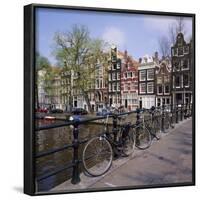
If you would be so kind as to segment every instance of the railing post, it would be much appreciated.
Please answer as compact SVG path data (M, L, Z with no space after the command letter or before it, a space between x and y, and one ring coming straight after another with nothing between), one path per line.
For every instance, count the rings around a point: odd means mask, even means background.
M173 120L173 104L171 104L170 107L170 117L171 127L174 128L173 123L174 123Z
M184 111L183 109L184 115L184 119L188 118L187 117L187 104L184 105Z
M176 123L178 123L178 112L179 112L178 108L178 104L176 104Z
M78 128L78 121L75 121L73 131L73 165L74 163L73 169L71 182L72 184L76 184L80 182L80 178L79 165L79 161L78 157L79 158L78 154L79 142L78 137L79 133Z
M190 117L192 112L190 106L191 108L191 103L189 103L188 113L188 117Z
M136 125L138 126L140 122L140 109L138 107L136 110L137 115L136 113Z
M164 119L165 119L164 112L165 107L163 103L162 107L162 111L161 122L161 128L162 132L165 132Z
M181 104L181 121L183 121L183 108L184 104Z
M136 142L138 142L140 141L137 141L138 137L138 126L140 123L140 110L138 107L136 110Z
M117 141L117 131L118 133L117 124L117 116L115 113L113 116L113 131L114 139L114 143L118 142ZM114 157L117 157L118 155L118 154L114 152Z

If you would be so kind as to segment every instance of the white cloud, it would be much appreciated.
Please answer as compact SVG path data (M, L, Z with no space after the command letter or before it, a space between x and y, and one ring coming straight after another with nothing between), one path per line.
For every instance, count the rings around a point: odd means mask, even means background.
M125 43L125 36L124 32L123 32L119 29L115 27L109 27L105 28L105 29L102 36L105 41L111 44L114 44L121 47L124 47Z
M143 22L145 27L157 31L162 34L165 35L169 34L169 26L172 25L176 25L179 18L180 17L168 16L146 16ZM186 38L187 36L192 34L192 18L186 18L185 16L184 21L186 34Z

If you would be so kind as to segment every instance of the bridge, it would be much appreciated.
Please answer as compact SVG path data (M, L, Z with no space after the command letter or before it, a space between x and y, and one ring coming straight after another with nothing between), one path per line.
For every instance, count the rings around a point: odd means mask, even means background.
M158 141L154 141L152 145L149 149L141 151L142 150L137 150L133 156L129 158L122 158L115 160L112 167L106 174L101 177L89 177L82 173L81 176L81 182L73 186L69 180L57 186L51 190L55 192L64 191L69 191L85 189L101 189L123 187L125 188L130 187L136 188L140 186L144 187L147 186L157 186L171 184L191 184L193 179L192 166L192 146L193 142L192 135L192 120L191 118L179 123L176 127L166 134Z
M192 125L193 122L191 116L191 111L190 115L184 116L184 111L186 115L184 107L179 107L177 106L173 112L175 124L175 128L169 130L167 133L163 132L160 140L154 139L150 148L143 150L136 149L133 155L129 157L114 159L111 169L105 174L99 177L93 177L89 176L83 172L81 174L78 167L81 161L78 163L78 147L76 144L78 135L75 128L74 138L75 138L71 146L64 147L61 150L73 147L74 151L72 165L65 168L72 167L73 169L72 174L72 178L52 188L49 192L72 192L86 190L91 191L97 189L105 190L113 188L113 189L122 188L135 188L152 186L179 185L191 184L194 179L193 174L193 163L192 154L194 146L193 142ZM59 151L61 149L54 149L47 152L43 152L36 155L36 158L42 157ZM62 169L59 169L49 174L39 177L38 180L39 181L62 171ZM37 130L52 128L51 125L47 127L41 127ZM75 127L78 125L75 122ZM97 119L103 118L101 116ZM83 121L78 123L84 123ZM83 144L85 141L82 141Z

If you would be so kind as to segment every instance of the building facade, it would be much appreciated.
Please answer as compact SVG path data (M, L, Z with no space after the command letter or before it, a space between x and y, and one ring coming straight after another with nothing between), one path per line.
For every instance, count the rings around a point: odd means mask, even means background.
M156 87L155 85L156 93L156 107L164 105L170 105L171 103L171 67L170 60L171 59L167 58L163 60L162 60L156 68L156 77L155 75L156 83Z
M145 56L139 60L138 77L138 89L139 107L142 108L146 108L148 109L155 105L155 69L158 64L157 58L156 58L147 55Z
M121 103L125 109L125 110L129 111L134 110L137 108L138 104L138 69L139 63L135 61L132 57L128 55L127 51L123 52L125 53L119 52L119 56L121 60Z
M111 55L110 64L108 70L108 90L109 106L120 106L121 104L121 58L120 60L117 56L117 47L113 46L111 49Z
M102 109L106 108L108 104L108 63L107 59L105 59L105 62L98 63L97 68L95 71L95 110L96 112L101 111L102 111ZM106 54L105 57L106 58Z
M192 48L191 43L187 43L184 39L184 35L182 33L178 33L177 38L176 36L176 41L175 45L171 48L172 64L172 78L171 82L172 92L172 100L174 105L179 104L186 104L192 101Z

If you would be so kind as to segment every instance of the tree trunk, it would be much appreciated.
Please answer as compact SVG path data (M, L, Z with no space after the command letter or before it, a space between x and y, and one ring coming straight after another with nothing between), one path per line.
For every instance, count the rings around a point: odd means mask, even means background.
M93 113L94 112L90 103L89 96L88 98L88 93L86 92L82 89L82 92L85 100L88 107L88 109L89 113Z

